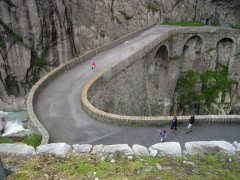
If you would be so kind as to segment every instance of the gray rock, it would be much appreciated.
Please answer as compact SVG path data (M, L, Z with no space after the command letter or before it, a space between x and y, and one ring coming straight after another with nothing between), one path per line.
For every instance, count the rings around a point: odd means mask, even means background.
M186 164L194 166L196 165L192 162L190 161L183 161L184 164Z
M157 162L156 166L158 170L162 171L163 169L163 171L166 170L164 171L168 170L172 170L172 167L163 167L159 164Z
M140 156L149 156L149 153L146 147L141 145L135 144L132 146L132 149L135 155Z
M73 148L76 153L89 153L92 149L92 145L88 144L76 144L72 145Z
M237 152L240 152L240 143L239 143L236 141L234 141L232 145L235 147Z
M166 142L162 143L158 143L154 145L153 145L149 148L152 150L156 150L158 151L158 155L167 156L181 156L181 147L179 143L180 142Z
M66 157L66 155L70 152L71 148L71 146L65 143L50 143L52 144L41 145L37 147L37 153L40 154L51 154L62 157Z
M235 154L236 150L236 148L231 144L225 141L196 141L194 142L189 142L185 143L186 154L195 155L213 154L220 152L223 152L228 154L231 155Z
M157 156L158 152L159 151L149 148L150 154L150 156L155 157Z
M92 153L95 154L99 153L103 153L104 149L103 145L102 144L100 145L95 145L93 148Z
M0 144L0 154L9 154L26 155L34 155L36 154L35 149L31 146L24 144L20 143L16 143L14 144Z
M0 135L3 130L5 125L5 123L1 117L0 120Z
M117 144L115 145L110 145L104 146L104 153L108 153L106 154L110 153L115 154L113 153L119 152L125 155L134 155L134 154L131 148L126 144Z

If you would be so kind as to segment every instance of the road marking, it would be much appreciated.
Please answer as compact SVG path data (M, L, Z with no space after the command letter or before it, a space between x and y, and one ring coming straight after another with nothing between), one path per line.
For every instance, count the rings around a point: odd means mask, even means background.
M112 133L99 137L89 141L86 143L91 143L98 140L106 137L111 135L116 134L116 132L112 132Z

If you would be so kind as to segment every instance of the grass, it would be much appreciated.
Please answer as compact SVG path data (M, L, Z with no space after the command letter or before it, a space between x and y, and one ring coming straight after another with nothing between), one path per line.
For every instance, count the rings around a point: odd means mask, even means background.
M42 138L40 135L33 134L33 135L25 137L21 142L34 147L35 148L41 144Z
M10 143L14 143L14 140L10 138L6 137L1 137L0 140L0 144Z
M19 142L24 143L28 145L33 146L35 148L41 144L42 137L38 135L34 134L32 135L21 138L17 138L3 137L0 138L0 144L11 143Z
M168 22L164 23L165 25L178 26L198 26L196 27L204 26L204 23L199 21L194 21L190 22Z
M114 155L115 163L110 162L111 158L107 157L103 160L98 156L88 154L79 156L73 154L66 158L59 158L52 156L48 156L44 155L31 157L15 157L4 155L6 156L1 157L6 167L14 167L18 170L8 177L8 179L83 179L93 179L97 178L102 179L188 179L192 180L197 179L217 179L221 180L228 179L238 179L240 176L240 159L239 155L229 157L225 155L203 156L187 156L175 158L167 157L134 157L133 160L129 160L125 157L119 154ZM158 168L161 164L162 167L170 167L170 170L161 170ZM195 166L183 163L183 161L189 161L194 162Z

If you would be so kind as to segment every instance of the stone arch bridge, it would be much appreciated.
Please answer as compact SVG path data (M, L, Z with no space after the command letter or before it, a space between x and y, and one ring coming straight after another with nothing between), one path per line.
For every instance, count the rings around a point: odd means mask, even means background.
M140 123L138 124L168 123L172 117L168 115L170 111L171 100L179 73L191 69L201 72L210 69L216 69L219 62L216 61L216 55L223 64L227 65L230 73L235 74L240 74L240 61L237 54L240 50L239 43L239 31L220 27L183 28L154 25L133 33L113 42L89 52L80 57L58 67L43 77L30 91L27 102L30 121L31 126L43 136L42 144L48 143L50 137L50 142L83 143L91 143L93 144L101 142L110 143L130 143L132 142L146 145L147 143L151 144L158 140L158 128L146 127L133 129L125 126L118 126L113 124L103 123L97 120L119 124ZM222 121L237 122L240 118L236 115L229 116L197 116L197 121L202 122ZM91 71L90 65L92 60L95 60L97 64L97 71ZM188 121L189 116L182 116L178 118L180 122ZM132 106L138 101L138 106ZM203 63L201 60L203 56L205 57ZM144 112L147 114L139 114L139 112ZM130 108L134 114L128 111ZM143 133L145 137L141 136Z

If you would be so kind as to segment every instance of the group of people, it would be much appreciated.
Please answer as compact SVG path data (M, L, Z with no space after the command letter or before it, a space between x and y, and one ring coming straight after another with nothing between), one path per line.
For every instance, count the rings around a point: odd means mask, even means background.
M190 132L192 132L192 125L194 124L195 120L195 118L193 114L190 118L189 123L187 129L188 130L184 133L186 134ZM177 131L177 118L175 115L173 119L171 122L171 130L173 130ZM163 129L160 133L160 141L162 142L166 139L167 135L166 134L166 130Z

